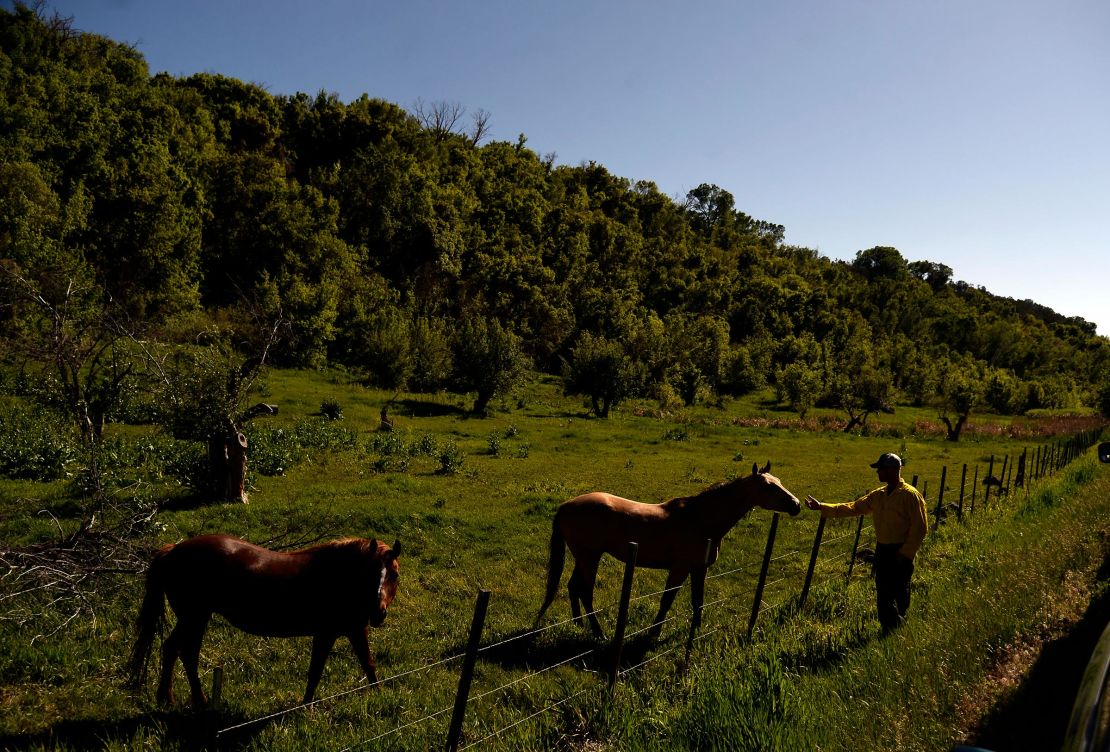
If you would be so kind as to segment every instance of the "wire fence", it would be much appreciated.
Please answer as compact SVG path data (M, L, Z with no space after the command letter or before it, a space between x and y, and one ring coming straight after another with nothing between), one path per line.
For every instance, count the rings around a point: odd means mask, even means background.
M812 548L797 547L774 553L777 513L772 519L763 563L755 586L706 600L705 583L754 571L749 563L711 574L703 570L692 575L699 578L703 602L691 604L689 636L684 644L674 644L644 655L628 666L621 666L621 647L625 641L681 622L687 615L682 609L627 632L624 625L631 604L650 598L673 596L685 583L631 596L635 556L626 564L625 583L620 602L597 607L586 613L479 645L485 614L484 605L476 614L470 637L475 649L389 676L374 686L384 686L462 659L460 687L452 706L444 707L384 731L345 748L345 752L383 740L454 711L446 749L470 749L492 741L592 691L602 691L600 686L587 686L495 729L470 729L473 738L462 744L467 704L480 702L561 668L582 662L584 670L601 673L585 665L591 657L611 661L608 686L685 648L688 663L692 645L729 629L725 625L699 631L703 613L730 605L751 602L748 638L761 617L786 606L803 608L811 587L849 580L862 553L877 542L874 526L861 521L855 527L823 540L824 520L819 523ZM990 506L992 493L996 504L1000 498L1012 498L1016 488L1029 493L1031 483L1062 469L1095 441L1098 432L1087 432L1070 440L1023 451L1017 458L1004 457L997 475L993 455L989 461L980 486L978 465L973 469L970 493L967 488L968 466L963 466L957 486L950 484L946 466L936 487L936 504L932 519L934 529L947 522L952 512L959 518ZM471 695L469 688L475 662L492 651L612 610L618 607L617 632L610 643L595 646ZM218 735L280 718L286 715L368 689L372 685L365 684L310 702L248 720L217 731ZM945 506L944 497L949 492L959 500ZM792 589L804 571L804 584L800 591Z

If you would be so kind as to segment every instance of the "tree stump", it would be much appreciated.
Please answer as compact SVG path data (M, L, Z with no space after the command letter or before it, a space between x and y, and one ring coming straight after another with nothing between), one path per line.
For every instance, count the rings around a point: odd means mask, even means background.
M228 436L225 441L226 471L225 500L248 503L248 495L246 491L247 457L248 442L246 437L241 431L237 431L233 434Z

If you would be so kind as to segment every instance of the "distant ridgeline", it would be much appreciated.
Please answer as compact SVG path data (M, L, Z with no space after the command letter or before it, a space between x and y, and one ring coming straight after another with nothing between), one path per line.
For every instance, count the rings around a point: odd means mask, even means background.
M164 342L196 342L197 331L221 332L235 345L250 341L264 322L286 321L273 363L312 367L341 362L386 388L475 390L472 371L484 368L511 375L525 365L566 377L568 390L590 396L599 413L633 393L687 402L771 386L802 414L811 405L839 406L852 418L899 403L946 404L954 417L969 405L1006 414L1041 408L1099 407L1110 366L1110 343L1087 321L951 279L952 268L934 261L908 261L893 247L871 247L844 263L783 242L784 227L747 216L722 187L704 183L683 197L664 196L652 182L619 178L594 162L570 168L528 149L523 135L515 142L485 141L489 115L449 103L419 104L411 111L367 95L347 104L330 94L274 96L258 86L219 75L151 76L142 55L129 46L75 30L71 22L18 4L0 17L0 255L4 276L0 334L9 339L33 329L45 306L77 305Z

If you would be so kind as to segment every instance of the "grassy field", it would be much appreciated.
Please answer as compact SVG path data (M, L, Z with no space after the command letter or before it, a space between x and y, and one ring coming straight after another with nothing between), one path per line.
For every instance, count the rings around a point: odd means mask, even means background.
M557 380L541 378L486 419L469 417L463 397L395 394L365 389L340 373L273 372L266 381L266 400L280 405L280 415L255 421L251 438L260 465L279 428L287 436L309 425L333 437L334 449L305 451L277 475L254 475L250 505L198 505L169 484L156 483L146 491L170 503L159 515L159 543L219 531L262 543L350 535L402 541L402 591L385 625L370 634L382 677L405 674L376 691L356 691L289 714L214 736L218 730L290 708L299 701L307 671L308 639L256 639L214 619L201 654L205 682L219 664L226 677L222 703L199 715L186 707L179 667L179 706L167 711L154 706L151 687L137 696L124 690L122 673L142 585L138 575L106 576L89 597L94 615L56 629L64 615L37 603L38 616L23 623L0 621L0 748L45 748L425 749L442 748L476 591L492 591L483 645L507 642L482 652L468 710L466 739L472 743L537 713L479 748L847 749L860 739L897 749L942 749L961 734L958 699L990 669L990 656L1050 612L1061 582L1088 596L1105 548L1106 474L1084 459L1065 481L1023 492L933 536L920 562L914 619L895 639L878 641L865 568L845 579L855 522L828 524L814 590L805 609L794 608L818 519L809 513L781 520L765 605L754 641L744 638L771 515L757 509L730 532L708 586L706 624L688 667L680 671L690 607L684 590L657 646L634 635L625 651L626 672L611 699L604 690L604 647L570 624L560 624L530 640L513 639L528 630L542 597L551 517L560 501L595 488L650 502L685 495L771 460L772 470L795 495L845 502L878 484L867 465L885 450L901 454L934 501L942 467L948 466L948 500L958 494L959 469L1034 447L1033 427L991 428L1004 422L980 418L981 429L955 445L922 428L936 416L909 407L875 421L868 437L807 430L829 416L817 410L807 426L760 398L667 413L648 403L623 405L609 420L590 419L579 401L561 396ZM76 524L76 508L65 483L1 482L0 539L13 546L39 543ZM629 631L645 628L657 606L663 573L637 571ZM360 673L346 646L338 643L317 696L324 697L359 687ZM612 629L623 568L609 559L602 564L596 598L605 628ZM340 402L345 419L325 427L315 415L326 398ZM386 402L397 429L386 438L375 430ZM548 612L550 625L570 616L565 597ZM115 426L116 433L140 444L147 429ZM445 453L462 466L443 474ZM1034 575L1014 578L1020 563Z

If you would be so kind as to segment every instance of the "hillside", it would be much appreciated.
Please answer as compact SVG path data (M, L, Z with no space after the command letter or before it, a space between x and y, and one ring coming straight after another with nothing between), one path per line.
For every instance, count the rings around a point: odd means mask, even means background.
M0 255L6 304L0 326L12 353L42 352L41 337L62 310L79 312L85 333L105 323L169 343L197 341L198 333L217 331L230 348L254 352L271 332L279 334L268 353L277 364L318 367L330 362L358 369L376 386L427 391L449 388L489 395L502 391L522 364L568 377L568 389L592 397L599 413L632 394L689 404L770 386L803 416L813 404L840 408L852 423L897 404L934 405L954 422L979 407L1002 413L1097 406L1110 363L1110 342L1084 319L1064 317L1034 301L1000 298L977 284L956 280L941 260L908 260L895 247L864 248L850 264L783 243L784 227L745 215L726 188L705 183L682 197L667 197L651 182L631 182L594 163L570 167L530 151L524 134L515 142L483 142L481 122L459 128L460 114L435 105L416 113L367 95L347 104L326 93L279 96L224 75L154 76L136 50L18 4L0 15L0 180ZM498 362L491 377L474 363Z

